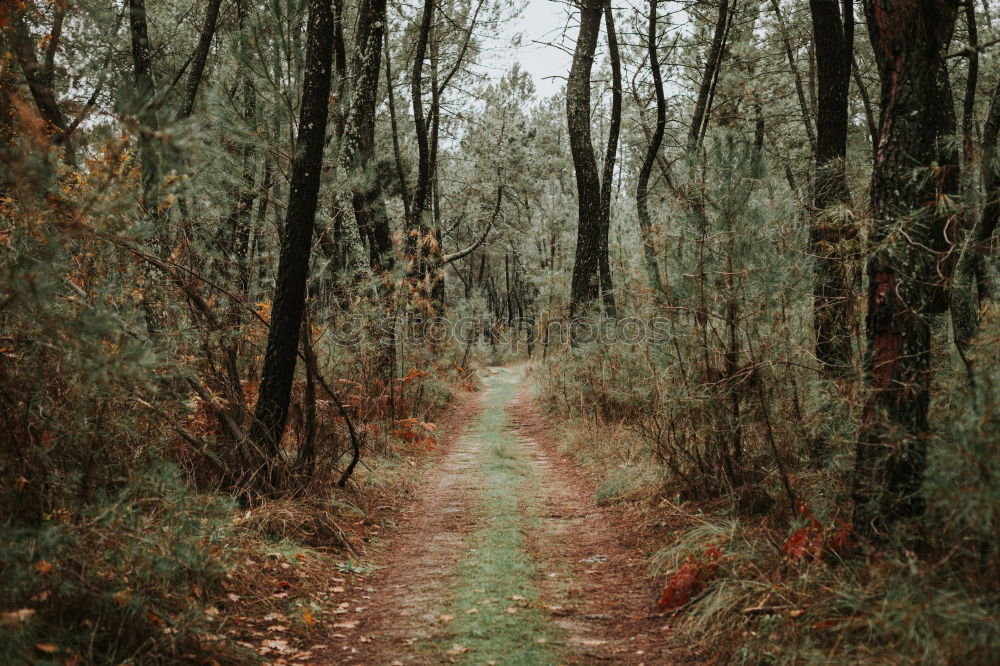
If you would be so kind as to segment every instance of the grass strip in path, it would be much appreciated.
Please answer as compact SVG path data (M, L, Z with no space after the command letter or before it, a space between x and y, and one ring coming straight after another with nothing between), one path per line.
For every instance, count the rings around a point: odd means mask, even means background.
M484 397L484 409L478 426L469 436L480 442L476 471L483 481L479 521L482 527L467 538L468 552L459 564L451 605L444 615L451 615L449 644L441 646L447 655L465 663L541 666L560 662L552 643L559 632L535 606L538 599L536 567L527 551L525 529L538 520L530 484L537 479L518 444L516 434L510 430L506 408L514 397L516 383L510 371L504 370L487 378L488 393Z

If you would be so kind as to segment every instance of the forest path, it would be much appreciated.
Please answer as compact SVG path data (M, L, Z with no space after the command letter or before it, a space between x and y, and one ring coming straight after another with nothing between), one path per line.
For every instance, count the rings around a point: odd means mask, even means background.
M410 664L458 663L527 665L612 663L659 664L676 662L678 655L661 629L665 619L655 613L655 592L645 573L641 557L619 541L619 517L613 509L595 506L592 489L572 463L558 454L548 436L544 418L533 405L524 366L511 369L493 368L458 427L459 437L451 437L417 501L376 562L380 568L366 577L350 576L330 635L313 652L311 663Z

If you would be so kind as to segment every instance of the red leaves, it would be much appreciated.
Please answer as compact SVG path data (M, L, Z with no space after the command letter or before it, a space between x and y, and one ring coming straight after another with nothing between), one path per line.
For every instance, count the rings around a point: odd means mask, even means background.
M813 527L804 527L795 531L782 547L782 551L792 560L802 559L811 549L814 540Z
M792 562L808 558L817 560L826 549L842 557L848 554L855 548L855 543L852 525L842 520L837 520L838 526L825 526L817 519L804 503L799 503L799 512L810 522L807 526L797 529L782 546L782 551Z
M830 535L827 541L827 547L836 554L842 557L849 555L855 549L857 544L854 537L853 525L845 521L839 520L840 527L837 531Z
M416 379L428 376L429 373L419 370L415 367L411 367L405 376L397 379L396 381L406 384L410 384Z
M391 432L394 437L427 449L432 451L436 446L436 439L432 434L437 428L436 424L427 422L422 422L415 418L410 418L393 421L399 427Z
M668 581L658 605L661 610L675 610L690 602L692 598L701 592L710 581L714 579L718 572L719 564L724 555L716 547L712 546L705 550L699 558L689 555L684 562Z

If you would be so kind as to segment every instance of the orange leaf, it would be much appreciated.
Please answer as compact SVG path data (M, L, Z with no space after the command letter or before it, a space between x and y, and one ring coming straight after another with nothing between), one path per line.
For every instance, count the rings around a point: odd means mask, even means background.
M782 547L782 551L792 560L796 560L801 558L808 552L812 538L813 527L804 527L795 531Z
M689 556L673 576L669 579L658 605L661 610L675 610L690 602L693 597L700 593L709 582L716 576L719 567L718 563L722 558L724 554L712 545L697 559L693 556Z

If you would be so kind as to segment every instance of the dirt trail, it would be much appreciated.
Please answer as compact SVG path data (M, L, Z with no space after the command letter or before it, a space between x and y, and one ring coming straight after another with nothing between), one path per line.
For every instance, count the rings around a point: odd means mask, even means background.
M376 563L381 568L366 577L351 576L332 632L311 663L408 664L464 663L471 664L661 664L687 661L680 646L671 646L664 618L656 613L654 582L646 579L638 554L621 540L623 517L615 509L595 506L592 488L571 462L557 453L540 413L533 407L523 369L492 368L483 392L476 395L431 473L420 500L412 506Z

